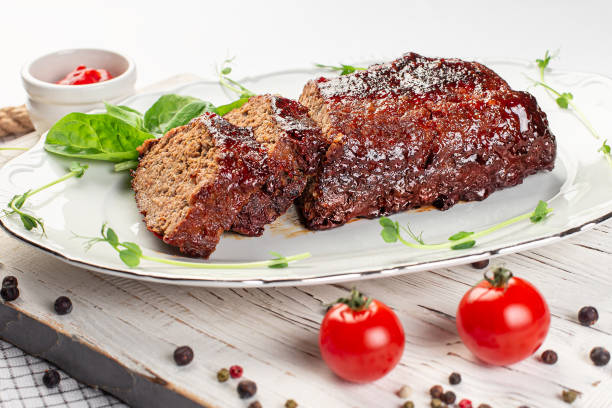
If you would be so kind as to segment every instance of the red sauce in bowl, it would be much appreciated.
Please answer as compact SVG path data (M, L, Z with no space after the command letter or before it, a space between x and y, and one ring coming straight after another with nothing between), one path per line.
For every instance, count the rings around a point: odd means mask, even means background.
M76 85L91 84L106 81L113 78L108 71L104 69L96 69L88 68L83 65L79 65L76 69L69 73L62 79L55 84L68 85Z

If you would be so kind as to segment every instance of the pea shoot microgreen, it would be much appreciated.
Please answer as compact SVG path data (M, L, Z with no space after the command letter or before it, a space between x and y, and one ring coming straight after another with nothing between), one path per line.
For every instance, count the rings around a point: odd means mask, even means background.
M245 98L247 99L256 94L251 91L236 81L227 76L232 73L232 69L230 65L233 61L235 57L233 57L228 59L224 60L219 71L219 81L221 85L239 95L241 99Z
M545 82L545 71L552 59L556 57L558 53L556 52L552 54L547 49L543 59L536 59L536 63L538 67L540 75L540 80L535 80L531 78L527 77L534 85L543 87L555 100L558 106L562 109L566 109L571 110L587 129L595 139L600 140L602 139L586 116L578 107L574 101L574 97L572 93L568 92L560 92ZM612 166L612 156L609 147L604 139L602 146L598 149L604 156L609 165Z
M289 263L305 259L311 257L310 253L303 253L286 257L276 252L271 253L275 258L265 261L248 262L240 263L209 263L180 261L156 257L145 255L139 245L133 242L121 242L113 229L103 223L100 233L101 237L87 237L75 236L86 240L84 249L88 250L98 243L104 242L108 244L118 253L119 257L124 264L131 268L139 266L141 260L145 260L174 266L201 269L243 269L269 267L270 268L284 268L289 266Z
M476 239L483 236L490 234L498 230L524 220L528 219L533 223L538 223L547 218L548 214L554 211L543 201L539 201L535 209L532 211L504 221L486 229L476 232L460 231L452 235L448 238L448 242L433 244L426 244L422 238L422 233L417 235L411 231L409 224L405 227L400 225L397 221L393 221L386 217L380 218L379 222L382 228L380 233L383 240L388 243L394 243L398 241L406 246L417 249L425 249L432 250L447 249L458 250L471 248L476 245ZM406 233L413 241L408 241L402 237L402 231Z
M76 162L72 162L69 167L69 172L63 176L34 190L29 190L20 195L15 195L8 203L8 210L3 210L5 216L9 216L14 214L18 215L25 229L29 231L40 227L40 228L44 236L45 232L43 220L25 212L22 208L28 198L50 187L74 177L81 178L88 167L87 165L82 165Z
M315 64L316 67L330 70L334 71L339 72L340 75L345 75L353 73L357 71L366 70L366 68L353 66L351 65L341 64L338 66L319 64Z
M28 148L16 147L0 147L0 151L24 151L28 150Z

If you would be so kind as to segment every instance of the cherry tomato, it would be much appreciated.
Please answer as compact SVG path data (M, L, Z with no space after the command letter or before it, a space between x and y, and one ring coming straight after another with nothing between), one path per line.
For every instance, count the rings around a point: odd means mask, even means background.
M513 277L510 271L501 267L494 270L492 279L487 277L466 293L458 306L456 323L459 334L464 344L481 360L494 365L504 365L516 363L532 355L543 343L550 326L550 314L546 301L537 289L527 281L517 277Z
M322 322L320 331L319 346L323 359L333 372L342 378L352 382L363 383L374 381L382 377L394 368L399 361L403 353L405 340L404 330L396 314L385 304L376 300L371 300L365 297L353 288L350 299L342 299L328 311Z
M76 69L69 73L62 79L56 82L57 84L66 85L76 85L91 84L106 81L113 78L105 69L96 69L88 68L83 65L79 65Z

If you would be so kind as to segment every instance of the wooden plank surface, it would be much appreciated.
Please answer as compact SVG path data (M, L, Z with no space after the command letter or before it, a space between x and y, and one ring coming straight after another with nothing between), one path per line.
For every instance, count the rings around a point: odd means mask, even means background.
M21 298L0 306L0 337L54 362L84 382L99 386L136 406L153 407L209 406L214 407L247 407L234 390L237 382L217 383L216 370L235 364L243 365L246 377L258 382L258 398L264 407L282 407L286 399L293 398L303 407L399 407L402 401L394 393L405 383L414 389L412 398L418 407L429 406L428 389L438 383L477 403L487 403L494 407L567 407L560 397L562 389L571 388L583 392L574 407L605 408L612 406L612 367L594 367L587 354L597 344L612 349L612 223L605 224L565 242L524 253L497 258L493 264L502 263L534 283L547 298L553 317L551 330L543 348L552 348L559 353L559 362L553 366L544 365L534 357L511 367L485 367L474 358L460 342L454 326L455 308L464 292L480 278L481 272L467 266L359 282L360 289L394 307L406 329L406 348L401 363L388 377L369 385L354 385L341 381L330 372L320 358L317 343L318 330L325 304L345 294L351 285L328 285L292 288L240 289L211 289L169 286L106 276L69 266L0 232L0 275L15 274L20 282ZM590 303L598 308L601 320L591 329L576 323L577 309ZM178 368L171 359L174 348L187 344L195 350L194 363ZM52 309L53 300L62 294L71 297L75 310L67 316L56 316ZM450 388L446 379L453 370L463 374L463 383ZM11 145L34 143L35 135L13 141ZM15 154L1 152L0 162Z

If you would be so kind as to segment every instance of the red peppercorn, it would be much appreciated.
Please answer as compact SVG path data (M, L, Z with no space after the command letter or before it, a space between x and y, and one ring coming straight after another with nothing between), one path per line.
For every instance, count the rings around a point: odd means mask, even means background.
M463 400L459 401L458 406L460 408L472 408L472 403L470 400L466 399L461 399Z
M241 377L243 373L243 369L241 366L237 365L232 365L229 370L231 378L235 378L233 379L239 378Z

